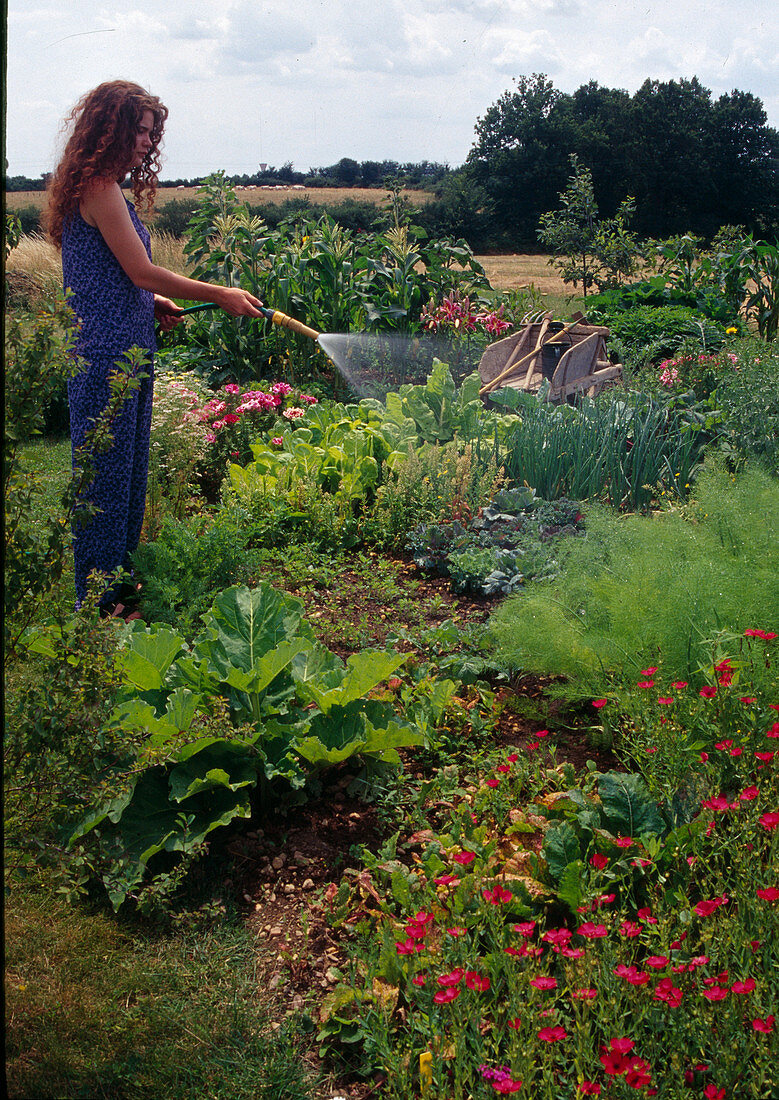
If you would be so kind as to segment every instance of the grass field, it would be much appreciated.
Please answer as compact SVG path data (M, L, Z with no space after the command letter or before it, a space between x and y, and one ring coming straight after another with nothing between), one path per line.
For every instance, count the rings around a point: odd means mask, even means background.
M379 206L387 202L387 191L382 188L297 188L285 186L276 188L256 187L239 188L237 192L241 199L252 204L281 203L291 198L306 198L313 204L324 205L337 205L349 199L362 202L372 202ZM7 210L13 210L32 205L43 208L46 193L42 191L20 191L5 193ZM198 187L160 187L156 196L156 204L161 207L172 200L195 199L198 193ZM404 193L412 205L421 206L435 198L431 192L409 190Z

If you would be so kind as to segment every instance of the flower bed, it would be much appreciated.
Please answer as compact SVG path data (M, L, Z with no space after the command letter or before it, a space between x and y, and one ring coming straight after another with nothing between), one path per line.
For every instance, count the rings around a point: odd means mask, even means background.
M665 798L652 795L639 775L590 772L574 786L572 770L558 766L548 731L498 758L489 773L452 778L429 799L438 809L438 826L412 836L401 861L397 837L358 880L360 900L333 897L334 919L365 932L356 954L357 989L338 989L325 1010L321 1040L336 1045L347 1020L357 1025L366 1053L387 1075L387 1096L473 1097L512 1093L547 1098L587 1096L768 1097L775 1095L775 984L779 922L779 785L776 749L779 703L754 693L731 661L721 659L710 669L711 686L678 706L677 727L703 739L684 786ZM646 684L660 669L650 669L632 692L649 725L660 726L673 693L681 697L687 685ZM769 661L775 633L754 629L750 637ZM648 758L647 776L670 752L665 738ZM701 721L697 704L719 708Z

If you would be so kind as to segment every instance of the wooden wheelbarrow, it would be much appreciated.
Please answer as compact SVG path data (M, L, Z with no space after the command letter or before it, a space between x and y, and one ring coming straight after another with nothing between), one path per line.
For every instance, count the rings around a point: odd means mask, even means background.
M609 329L602 326L590 325L580 312L566 324L552 319L552 313L531 321L517 332L489 346L482 355L478 370L483 384L479 392L483 397L504 386L537 393L545 378L551 383L546 400L559 403L580 392L594 397L606 386L615 384L622 378L622 365L610 363L606 348Z

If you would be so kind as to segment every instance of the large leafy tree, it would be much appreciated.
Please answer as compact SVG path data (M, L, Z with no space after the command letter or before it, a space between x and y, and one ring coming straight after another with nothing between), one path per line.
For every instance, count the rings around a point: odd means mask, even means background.
M779 233L779 132L767 126L767 116L760 100L750 93L735 90L728 95L721 96L713 106L712 119L713 144L716 167L715 176L716 202L720 224L745 224L762 237L776 237Z
M549 206L548 197L557 193L565 183L570 136L565 133L567 118L557 108L563 96L542 73L516 79L514 91L506 91L476 124L477 139L467 159L467 168L471 178L486 192L494 212L496 239L527 246L533 246L539 217Z
M569 155L575 154L591 173L595 199L604 217L615 217L626 194L636 197L635 229L643 235L662 237L690 232L711 238L722 224L739 224L763 237L776 234L779 217L779 133L768 126L761 102L749 93L736 91L715 101L697 78L667 81L647 80L633 96L622 90L604 88L593 80L570 95L558 91L544 74L516 78L514 89L505 92L476 123L476 139L462 173L485 191L494 212L495 242L532 248L540 215L549 209L565 185Z

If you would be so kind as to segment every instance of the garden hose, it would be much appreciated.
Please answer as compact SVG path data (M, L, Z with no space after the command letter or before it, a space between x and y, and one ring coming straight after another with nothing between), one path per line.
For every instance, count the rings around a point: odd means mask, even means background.
M274 324L291 329L291 330L306 336L315 341L319 339L319 333L303 323L280 311L264 307L259 307L262 314ZM215 303L201 303L181 310L178 316L182 316L208 310L219 308Z

